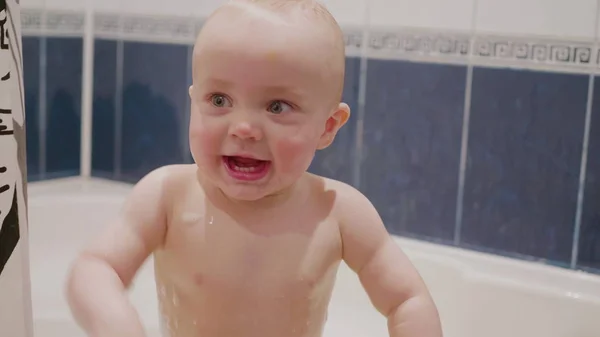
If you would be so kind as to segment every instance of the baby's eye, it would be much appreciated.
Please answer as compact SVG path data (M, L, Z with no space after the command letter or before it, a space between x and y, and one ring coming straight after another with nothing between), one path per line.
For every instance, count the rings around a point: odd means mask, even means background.
M291 110L291 106L288 104L284 102L280 101L273 101L269 106L268 110L273 113L276 114L280 114L284 112L286 108Z
M211 96L211 103L216 107L225 107L231 105L227 97L223 95L219 94L215 94Z

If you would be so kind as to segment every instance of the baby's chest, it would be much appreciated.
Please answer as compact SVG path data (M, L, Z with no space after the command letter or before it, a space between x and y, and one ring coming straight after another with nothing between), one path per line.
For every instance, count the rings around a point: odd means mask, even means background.
M341 245L339 233L336 225L327 219L318 223L284 223L267 222L249 225L240 224L225 217L195 217L183 215L180 219L171 223L164 248L165 256L169 257L169 268L187 284L214 289L218 288L224 291L234 291L249 287L298 288L312 288L321 284L341 259Z

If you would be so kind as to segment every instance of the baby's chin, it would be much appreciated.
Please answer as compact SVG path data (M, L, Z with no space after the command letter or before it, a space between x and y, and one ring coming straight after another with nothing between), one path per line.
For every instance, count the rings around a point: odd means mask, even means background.
M276 203L288 195L289 189L283 187L279 188L276 186L269 186L269 184L259 185L232 185L224 183L226 184L220 184L219 188L224 195L229 199L233 201L248 203L264 203L271 204L272 202Z
M252 191L242 190L238 188L234 189L225 187L220 189L226 199L235 204L246 204L258 206L261 203L269 198L269 194L256 191Z

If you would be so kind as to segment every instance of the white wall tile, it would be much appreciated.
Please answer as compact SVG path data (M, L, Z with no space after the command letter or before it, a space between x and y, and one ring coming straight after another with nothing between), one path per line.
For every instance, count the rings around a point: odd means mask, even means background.
M46 0L21 0L20 3L21 7L29 9L30 8L43 8L45 5Z
M595 31L596 35L595 36L597 40L600 40L600 20L597 21L599 22L595 22ZM597 6L596 10L598 13L597 17L600 18L600 2L599 0Z
M352 5L349 5L348 0L323 0L322 2L335 18L342 27L347 26L362 26L366 20L365 9L367 5L367 0L352 0Z
M50 9L60 10L75 11L81 11L85 10L86 6L86 0L43 0L45 8Z
M132 0L93 0L93 4L92 6L94 11L104 12L117 13L133 13L129 8L129 4Z
M476 28L478 32L521 35L535 35L562 38L593 38L595 29L596 0L478 0L476 19Z
M471 30L473 10L473 0L370 0L370 26L411 27L466 31Z
M154 0L93 0L93 7L96 11L107 12L116 12L126 14L153 15L162 16L188 16L203 17L208 15L227 0L204 0L200 1L190 0L171 0L166 6L164 1ZM67 0L44 0L47 1L69 1ZM42 1L40 0L27 0L30 1Z

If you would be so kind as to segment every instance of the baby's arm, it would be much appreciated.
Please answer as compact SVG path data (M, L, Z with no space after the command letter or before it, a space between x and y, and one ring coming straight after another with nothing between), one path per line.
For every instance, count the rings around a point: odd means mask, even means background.
M441 325L437 309L422 279L412 264L388 233L375 209L368 199L352 188L344 189L343 196L341 232L343 245L343 257L348 266L357 273L362 284L376 309L387 317L390 337L442 337Z
M92 337L144 337L144 331L136 311L129 301L126 291L139 268L150 254L162 243L166 230L166 220L164 198L167 168L161 168L147 175L134 187L119 216L90 246L84 249L73 264L67 281L66 290L67 299L75 320Z

